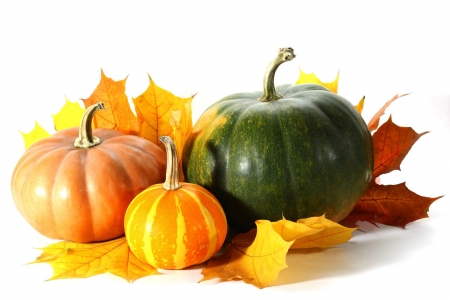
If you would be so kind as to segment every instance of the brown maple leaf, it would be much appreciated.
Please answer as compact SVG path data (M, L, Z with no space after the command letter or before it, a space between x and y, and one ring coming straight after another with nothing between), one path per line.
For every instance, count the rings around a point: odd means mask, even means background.
M382 116L385 114L385 110L396 100L402 97L409 95L410 94L406 94L398 95L398 94L394 96L394 97L384 104L384 105L373 117L368 123L368 127L371 132L377 129L378 128L381 116Z
M414 131L411 127L401 127L395 124L390 116L387 122L381 125L373 135L374 153L374 167L373 176L368 188L365 193L357 203L351 213L340 223L348 225L352 225L359 221L366 221L373 224L379 223L389 225L404 227L409 223L422 218L428 217L427 213L430 205L442 196L433 198L421 196L409 190L405 183L394 185L380 185L377 181L378 176L388 173L394 170L400 170L400 166L403 160L417 140L427 132L419 134Z

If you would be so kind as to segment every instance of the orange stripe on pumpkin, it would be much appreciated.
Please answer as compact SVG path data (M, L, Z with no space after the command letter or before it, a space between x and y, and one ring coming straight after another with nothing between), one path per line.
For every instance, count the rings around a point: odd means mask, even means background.
M199 188L199 186L194 187L189 184L183 184L183 188L188 191L194 194L202 194L208 198L195 196L200 201L202 206L204 206L211 216L212 224L210 225L216 229L215 233L217 237L215 240L216 244L212 246L214 253L218 251L222 245L226 237L227 229L226 217L224 212L219 202L210 192L203 188Z
M189 192L187 192L181 187L179 195L181 212L184 217L186 229L186 234L184 239L184 243L187 249L185 257L186 257L185 265L191 265L199 262L203 260L208 252L209 244L209 240L208 238L210 229L200 205L199 200L191 196Z

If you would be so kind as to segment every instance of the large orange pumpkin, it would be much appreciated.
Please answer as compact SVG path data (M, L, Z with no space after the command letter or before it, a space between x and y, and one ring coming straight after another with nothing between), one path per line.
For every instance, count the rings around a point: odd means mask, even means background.
M164 181L164 174L166 167L166 155L158 146L140 137L127 135L112 129L92 129L92 118L97 110L104 108L103 103L97 103L87 109L79 128L72 128L60 131L50 137L39 141L29 147L17 164L13 173L11 185L13 198L17 208L23 216L37 231L50 238L84 242L104 241L118 237L124 234L123 222L126 209L133 198L140 192L149 186Z
M225 239L227 231L227 221L223 210L217 199L209 192L199 185L183 182L179 183L177 154L173 141L167 136L159 138L167 148L167 170L165 183L153 185L142 192L133 200L127 210L125 217L125 232L131 251L141 260L157 268L168 269L180 269L206 261L220 249Z

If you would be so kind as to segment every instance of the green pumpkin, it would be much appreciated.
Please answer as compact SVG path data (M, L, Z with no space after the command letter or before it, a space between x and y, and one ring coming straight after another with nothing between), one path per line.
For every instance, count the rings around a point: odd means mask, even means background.
M274 221L284 218L294 221L300 218L324 215L334 221L339 221L346 217L367 188L373 172L373 147L371 134L365 122L349 101L317 84L285 85L275 88L273 82L276 69L282 63L295 57L291 48L282 48L275 60L268 66L264 79L264 92L240 93L228 96L209 107L198 120L187 140L183 153L183 170L187 181L203 186L218 198L226 214L230 227L238 232L245 232L255 227L255 221L259 219Z

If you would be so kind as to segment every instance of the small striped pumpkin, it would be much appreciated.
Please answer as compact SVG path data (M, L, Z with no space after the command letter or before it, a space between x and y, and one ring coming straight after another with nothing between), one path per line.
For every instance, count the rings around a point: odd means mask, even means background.
M227 231L227 223L224 211L218 201L209 191L198 185L179 181L177 153L174 143L170 137L165 136L160 138L167 150L167 165L166 180L164 184L157 184L151 186L136 196L130 204L125 215L125 233L131 250L141 261L146 262L154 267L164 269L181 269L206 261L218 251L224 242Z

